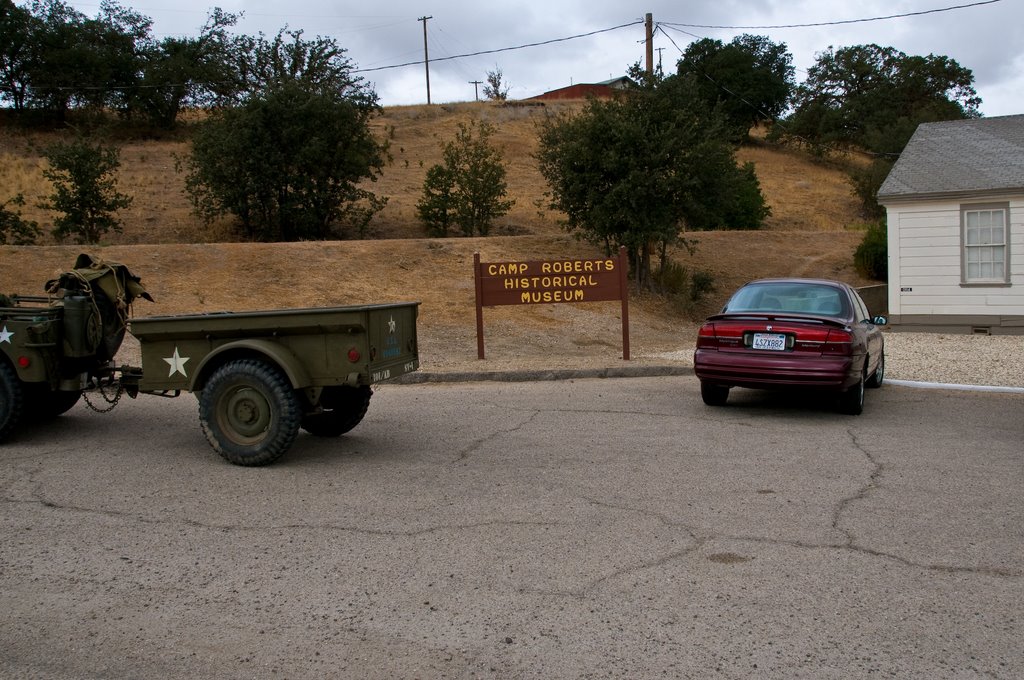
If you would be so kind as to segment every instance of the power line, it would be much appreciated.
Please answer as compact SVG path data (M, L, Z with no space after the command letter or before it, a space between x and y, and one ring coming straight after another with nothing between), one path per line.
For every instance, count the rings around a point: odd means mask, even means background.
M441 56L449 56L457 53L458 49L468 49L464 46L452 46L448 40L454 36L438 26L436 21L434 26L430 31L430 39L432 48L435 53L433 60L437 60ZM479 74L479 69L473 68L469 68L469 64L474 62L463 62L455 61L447 67L456 72L468 81L470 81Z
M641 24L643 20L637 20L630 23L571 36L515 46L481 51L433 59L434 62L451 60L518 50L557 43L595 35ZM351 71L355 73L363 73L393 69L422 64L425 62L423 60L367 69L358 69Z
M984 0L969 4L878 17L799 24L750 26L731 26L709 25L663 22L658 23L669 26L678 27L733 30L753 30L831 26L838 25L870 22L924 15L944 12L992 4L1003 0Z

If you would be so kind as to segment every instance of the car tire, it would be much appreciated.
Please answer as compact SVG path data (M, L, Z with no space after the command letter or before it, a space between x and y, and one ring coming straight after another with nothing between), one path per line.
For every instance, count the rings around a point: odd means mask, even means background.
M24 397L22 384L14 370L2 360L4 356L0 355L0 442L4 441L18 425L22 417L24 405Z
M25 385L24 395L25 411L25 417L34 421L47 421L64 414L79 402L82 393L75 391L52 391L47 383L33 383Z
M866 386L870 388L880 388L884 380L885 370L885 357L884 352L880 356L878 365L875 371L867 381Z
M850 415L860 415L863 411L865 387L866 383L863 371L857 383L840 394L839 401L839 410L843 413Z
M701 381L701 395L705 404L711 406L724 406L727 401L730 388L727 386Z

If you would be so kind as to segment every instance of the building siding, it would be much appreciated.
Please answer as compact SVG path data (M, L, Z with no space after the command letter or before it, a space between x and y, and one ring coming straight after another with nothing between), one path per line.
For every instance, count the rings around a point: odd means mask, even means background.
M886 208L888 223L890 320L897 327L914 326L907 329L966 329L979 332L1024 332L1024 114L1009 116L943 121L919 125L877 193L879 203ZM1009 205L1007 279L991 285L962 283L961 206L989 206L995 204Z
M935 317L935 323L948 323L952 317L967 317L975 324L1004 325L1008 318L1024 317L1024 194L999 199L940 201L897 202L887 205L889 262L889 287L888 304L891 317L896 325L905 318ZM1009 202L1009 246L1010 286L964 286L961 281L961 254L960 209L963 204L1000 202Z

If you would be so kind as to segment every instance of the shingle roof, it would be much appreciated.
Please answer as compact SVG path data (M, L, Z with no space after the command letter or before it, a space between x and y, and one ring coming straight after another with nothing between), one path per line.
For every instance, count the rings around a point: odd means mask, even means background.
M1024 114L998 117L926 123L918 127L878 192L878 200L926 197L940 194L983 193L1024 190Z

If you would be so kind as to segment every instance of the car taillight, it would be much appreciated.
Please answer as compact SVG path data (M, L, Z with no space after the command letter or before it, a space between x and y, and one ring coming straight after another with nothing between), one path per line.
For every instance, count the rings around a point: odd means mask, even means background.
M830 329L824 328L803 328L797 332L794 345L794 349L798 351L804 351L818 353L822 352L827 340Z
M718 339L716 335L714 323L705 323L699 329L697 341L697 349L718 349Z
M697 349L718 349L719 341L718 333L715 330L715 324L704 324L697 333Z
M852 344L853 338L852 333L844 330L830 329L822 349L822 354L841 355L850 355L852 352Z

